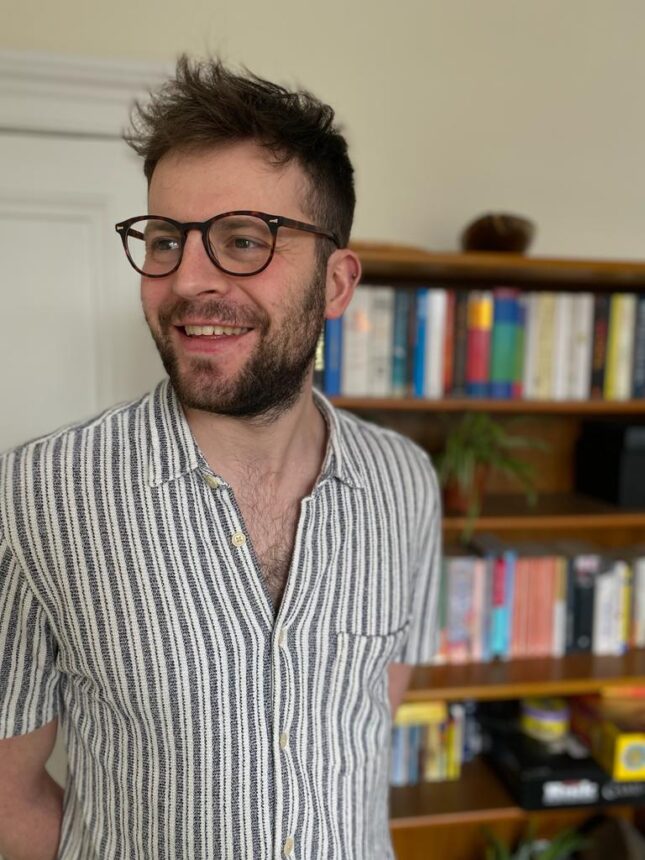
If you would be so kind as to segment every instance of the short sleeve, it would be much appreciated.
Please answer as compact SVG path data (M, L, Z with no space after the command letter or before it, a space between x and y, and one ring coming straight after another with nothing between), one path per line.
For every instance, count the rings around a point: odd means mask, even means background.
M438 640L437 613L442 549L442 531L441 498L435 472L428 458L427 463L428 474L426 497L420 500L420 520L417 530L418 540L417 563L412 573L412 585L410 591L410 626L407 638L397 662L410 665L430 664L435 654Z
M54 719L58 713L58 688L59 674L56 667L57 645L46 616L6 541L0 533L0 739L34 731Z

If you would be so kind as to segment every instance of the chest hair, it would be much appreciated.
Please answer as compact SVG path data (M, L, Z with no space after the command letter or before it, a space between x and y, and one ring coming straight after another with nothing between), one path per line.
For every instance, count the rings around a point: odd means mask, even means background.
M269 482L255 482L247 484L242 492L236 493L241 512L257 558L266 587L273 601L275 609L279 607L286 584L292 557L300 509L300 498L281 498L274 493Z

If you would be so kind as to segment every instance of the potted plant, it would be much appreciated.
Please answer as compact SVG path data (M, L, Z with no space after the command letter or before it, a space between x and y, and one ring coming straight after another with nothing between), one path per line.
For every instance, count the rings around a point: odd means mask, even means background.
M524 448L546 448L541 440L511 434L504 426L485 413L470 412L463 415L457 426L448 433L443 451L436 457L438 477L444 493L444 507L449 511L466 514L467 522L463 537L468 538L471 534L475 518L479 515L486 478L491 470L496 470L512 478L519 483L526 493L528 503L534 506L537 496L534 486L534 470L532 465L516 456L515 451Z
M588 845L588 840L574 829L569 829L562 831L550 840L534 839L534 826L529 828L529 832L520 842L513 851L489 830L485 833L489 844L486 849L485 860L566 860Z

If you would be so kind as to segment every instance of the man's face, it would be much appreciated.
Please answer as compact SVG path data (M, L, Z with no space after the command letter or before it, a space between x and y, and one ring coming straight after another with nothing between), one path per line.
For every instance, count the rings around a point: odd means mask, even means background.
M179 271L160 279L142 277L141 292L144 314L166 369L184 406L221 414L272 419L295 402L310 369L325 312L325 270L316 263L316 238L304 232L280 228L272 261L265 271L247 278L228 275L216 268L207 256L198 230L189 232ZM200 153L168 153L156 166L149 189L149 213L182 221L202 221L222 212L246 209L310 221L312 216L302 209L307 183L302 169L293 162L278 168L269 163L266 153L254 144L245 143ZM193 326L220 326L224 333L197 334Z

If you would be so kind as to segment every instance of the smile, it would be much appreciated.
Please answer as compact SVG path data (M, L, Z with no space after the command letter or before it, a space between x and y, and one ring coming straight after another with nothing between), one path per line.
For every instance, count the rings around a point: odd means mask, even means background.
M235 327L215 325L216 326L202 325L187 325L183 327L186 334L191 337L210 336L231 336L244 334L252 329L245 327Z

